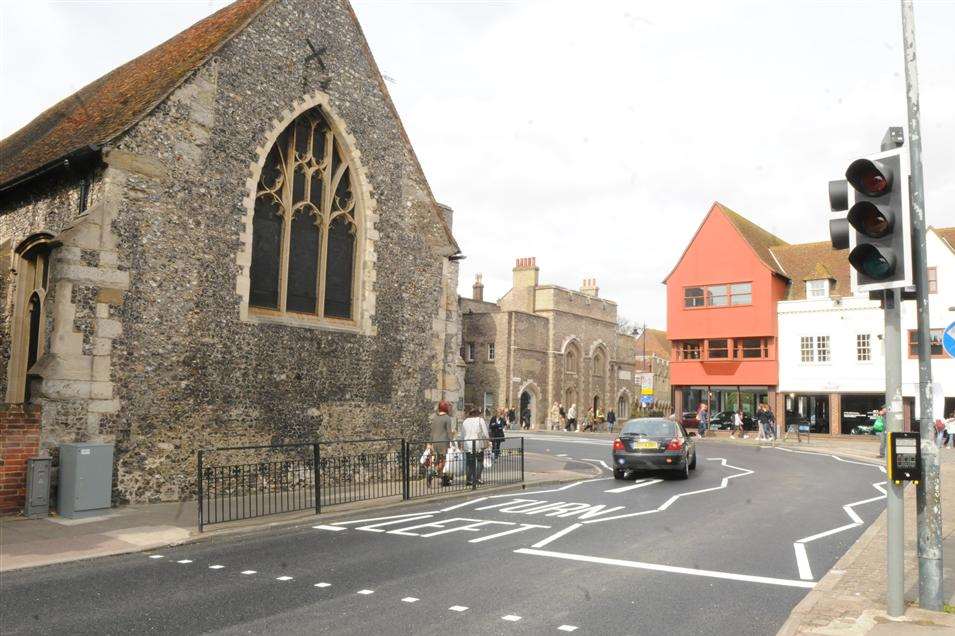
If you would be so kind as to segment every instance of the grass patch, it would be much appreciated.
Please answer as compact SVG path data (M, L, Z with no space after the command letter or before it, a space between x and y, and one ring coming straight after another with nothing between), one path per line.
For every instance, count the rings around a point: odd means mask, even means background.
M942 609L942 611L946 613L955 614L955 605L947 604L945 604Z

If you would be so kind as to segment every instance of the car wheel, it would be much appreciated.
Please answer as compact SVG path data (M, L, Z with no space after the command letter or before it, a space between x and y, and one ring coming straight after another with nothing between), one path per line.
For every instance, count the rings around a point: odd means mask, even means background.
M622 480L625 479L626 473L625 469L614 469L613 474L614 474L614 478L618 480Z
M685 480L689 478L689 474L690 469L689 462L685 461L682 469L679 473L679 477L681 480Z
M696 468L697 462L697 458L696 453L694 450L692 459L689 465L689 469L695 470Z

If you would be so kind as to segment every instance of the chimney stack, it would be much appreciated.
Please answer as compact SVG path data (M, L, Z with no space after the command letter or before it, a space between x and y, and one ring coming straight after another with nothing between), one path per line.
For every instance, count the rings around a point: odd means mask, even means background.
M473 291L472 296L473 300L478 301L483 301L483 296L484 286L482 280L482 274L478 273L475 278L475 281L472 288Z
M594 298L598 298L599 289L595 278L583 279L580 291L583 294Z
M519 288L536 287L538 284L538 276L539 270L536 264L536 257L526 257L516 259L516 264L513 270L513 288Z

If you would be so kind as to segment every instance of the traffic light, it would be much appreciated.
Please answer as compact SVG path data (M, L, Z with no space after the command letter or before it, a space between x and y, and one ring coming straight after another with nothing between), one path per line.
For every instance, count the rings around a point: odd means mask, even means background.
M912 286L908 177L908 148L899 145L889 150L853 161L845 172L845 180L829 182L830 205L833 212L848 210L847 214L830 220L830 238L835 249L849 249L849 262L856 271L857 288L861 291L871 291Z

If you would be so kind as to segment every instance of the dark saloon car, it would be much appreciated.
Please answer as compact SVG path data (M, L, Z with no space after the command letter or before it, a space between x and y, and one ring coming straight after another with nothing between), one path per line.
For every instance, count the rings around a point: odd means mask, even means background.
M658 418L641 418L629 420L625 423L618 438L614 440L612 449L615 479L624 479L628 472L643 471L673 471L681 478L685 479L689 477L689 471L695 469L697 460L694 442L679 423L668 419Z
M716 414L711 419L709 428L712 430L734 430L734 411L725 411ZM748 413L743 413L743 429L747 431L754 431L758 428L754 419Z

